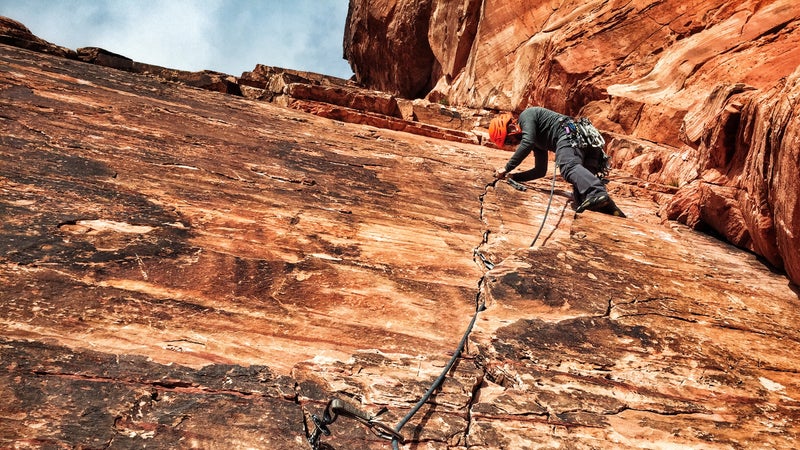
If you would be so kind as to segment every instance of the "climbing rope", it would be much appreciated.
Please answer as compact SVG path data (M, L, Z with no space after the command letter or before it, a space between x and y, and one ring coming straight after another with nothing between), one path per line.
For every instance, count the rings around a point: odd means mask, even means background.
M476 297L476 311L462 338L456 351L439 376L424 395L420 399L414 407L398 424L394 429L398 436L403 427L419 410L428 400L433 392L442 384L447 374L461 354L466 344L469 335L476 321L478 314L485 309L485 303L481 300L480 289L483 279L482 277L478 284L479 286L478 293ZM532 247L538 238L545 224L551 205L554 196L556 177L556 169L554 166L550 196L543 221L533 241L530 246ZM476 249L474 254L478 256L490 271L495 265L489 261ZM527 188L508 177L507 182L513 187L524 192ZM397 437L392 439L393 450L399 450L398 441ZM492 182L487 188L494 185Z
M389 440L398 440L402 443L404 438L387 425L377 420L377 417L387 411L385 407L374 416L340 399L331 399L324 410L322 419L315 415L310 416L315 427L308 435L307 439L312 449L317 450L319 447L319 441L322 434L329 436L331 433L328 426L334 422L340 414L341 415L356 420L365 425L378 437Z
M550 194L548 202L542 222L534 238L529 247L533 247L535 244L546 222L551 206L554 195L556 179L556 175L557 171L555 166L553 169L553 174Z
M469 335L476 321L478 314L485 309L485 304L481 299L480 290L480 286L483 280L484 279L480 279L478 293L476 296L476 310L461 340L457 349L454 353L450 360L441 373L428 390L420 399L417 403L401 421L395 426L394 431L399 435L400 431L405 425L419 410L428 400L434 391L440 387L444 380L447 374L451 369L456 361L460 356L466 344ZM393 450L399 450L398 438L393 438L392 441Z
M307 439L313 450L318 450L321 435L329 436L331 433L327 426L335 421L339 414L358 421L366 426L378 437L392 441L393 450L399 450L399 444L404 442L404 438L400 432L405 425L429 399L433 392L440 387L446 376L462 353L479 313L485 309L485 303L481 300L480 289L483 279L481 279L476 297L476 310L456 350L448 363L434 382L427 391L401 421L392 429L387 425L377 420L377 416L383 413L385 409L374 416L360 410L354 406L339 399L332 399L327 405L321 418L315 415L311 416L314 427L311 431L307 430Z
M442 384L455 363L461 355L480 312L486 309L485 303L481 297L481 288L484 278L478 281L478 292L476 296L476 310L455 352L438 377L410 411L392 428L377 420L377 416L385 412L385 408L374 416L359 409L339 399L332 399L327 405L321 418L315 415L311 416L314 429L309 432L307 438L313 450L318 450L320 437L331 433L327 426L335 421L339 414L358 421L366 426L377 436L384 439L391 440L393 450L399 450L399 444L404 442L401 430L418 412L431 396ZM556 179L556 168L554 167L550 194L544 217L539 229L530 246L534 246L546 222L554 195ZM476 249L473 256L478 256L489 271L495 266ZM524 192L528 188L508 177L507 182L516 189ZM485 186L484 195L489 187L494 187L498 179ZM484 242L486 242L488 235L488 230L484 235Z

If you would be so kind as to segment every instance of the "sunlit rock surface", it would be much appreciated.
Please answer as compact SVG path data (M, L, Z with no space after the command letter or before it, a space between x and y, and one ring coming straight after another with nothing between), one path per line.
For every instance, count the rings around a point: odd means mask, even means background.
M590 212L574 217L568 186L558 177L550 204L550 178L534 182L522 193L504 182L492 185L492 172L509 155L484 146L328 119L263 101L86 62L0 45L0 286L0 446L15 448L306 448L311 414L319 416L330 398L343 398L372 415L394 428L443 370L473 317L477 318L464 353L437 392L401 430L407 448L797 448L800 413L798 292L782 273L773 273L753 255L655 215L677 190L617 169L608 187L630 218L620 219ZM341 416L321 440L321 449L390 448L359 422Z
M798 130L798 82L800 62L800 2L789 0L619 2L595 1L451 0L425 1L403 0L353 1L345 33L345 52L357 79L366 86L451 105L518 111L532 105L545 106L567 114L589 116L607 135L615 165L648 181L682 188L677 201L662 204L662 216L701 230L712 230L735 245L759 254L777 268L784 269L795 283L800 282L800 192L796 175L800 170Z

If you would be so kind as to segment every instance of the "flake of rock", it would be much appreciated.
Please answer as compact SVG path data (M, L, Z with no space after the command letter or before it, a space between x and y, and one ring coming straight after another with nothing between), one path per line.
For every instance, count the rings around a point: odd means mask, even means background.
M86 47L77 49L78 59L86 62L129 72L151 75L159 78L200 88L230 94L241 95L241 91L235 78L226 74L212 71L204 71L194 72L177 70L149 64L141 63L124 56L96 47Z

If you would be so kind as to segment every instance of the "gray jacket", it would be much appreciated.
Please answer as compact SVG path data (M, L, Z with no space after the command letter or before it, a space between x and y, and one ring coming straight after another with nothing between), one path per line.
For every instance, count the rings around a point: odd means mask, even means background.
M522 136L521 141L514 153L509 160L505 167L506 171L509 172L516 168L533 151L555 151L558 139L562 136L563 130L560 129L559 124L566 116L551 110L541 107L531 107L524 110L519 117L519 126L522 131Z

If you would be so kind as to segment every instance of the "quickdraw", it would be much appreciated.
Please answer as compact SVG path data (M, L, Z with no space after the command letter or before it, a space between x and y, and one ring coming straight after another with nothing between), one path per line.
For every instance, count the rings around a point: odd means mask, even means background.
M602 180L608 177L610 171L611 165L610 157L606 154L604 150L606 142L602 135L587 117L582 117L576 120L569 117L564 117L559 124L563 129L565 134L570 135L572 140L573 146L581 150L583 154L583 166Z
M328 402L321 418L316 415L311 416L314 428L307 434L307 439L313 450L319 450L320 440L322 435L330 436L332 434L327 426L336 421L339 415L353 419L361 423L369 428L371 432L380 438L392 441L404 442L403 436L389 426L377 420L377 417L386 412L386 408L382 409L374 416L340 399L333 399Z
M523 185L509 177L509 178L506 179L507 183L512 187L517 190L523 192L527 191L527 187Z

